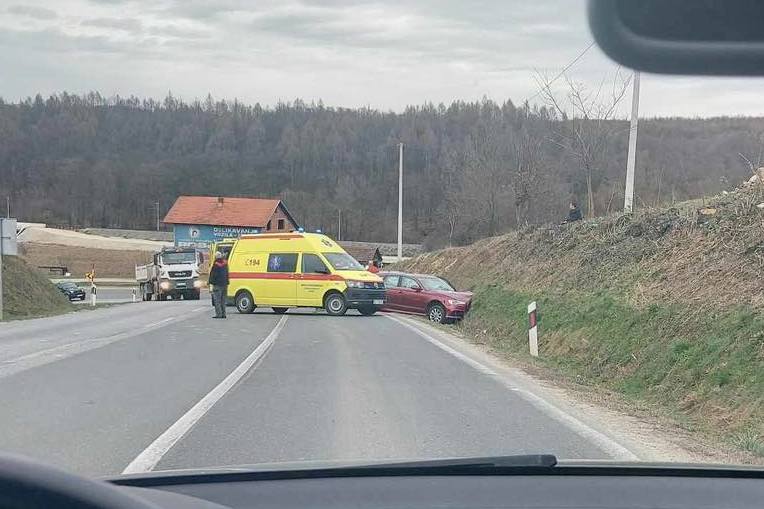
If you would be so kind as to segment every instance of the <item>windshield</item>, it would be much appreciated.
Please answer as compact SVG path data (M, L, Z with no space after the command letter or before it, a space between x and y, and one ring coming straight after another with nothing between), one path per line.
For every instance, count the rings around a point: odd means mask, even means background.
M343 271L344 270L352 270L354 271L363 270L364 268L356 259L345 253L322 253L323 255L335 270Z
M419 277L418 279L421 284L425 290L442 291L455 291L455 289L448 283L440 278L434 277Z
M550 453L563 460L596 460L764 464L764 77L663 76L619 66L599 48L587 23L587 0L440 0L7 0L0 3L0 285L0 450L94 476L254 464L402 460Z
M192 264L196 262L197 256L195 252L177 252L173 253L163 253L161 256L162 263L166 265L185 264Z

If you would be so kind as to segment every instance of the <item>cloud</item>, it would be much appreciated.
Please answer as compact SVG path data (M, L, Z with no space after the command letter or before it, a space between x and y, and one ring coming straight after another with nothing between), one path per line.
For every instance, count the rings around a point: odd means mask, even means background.
M116 53L122 50L120 45L106 37L100 36L73 35L64 33L59 28L49 28L38 30L22 30L0 29L0 47L5 46L9 48L23 48L25 52L34 51L49 53L88 52L101 53Z
M142 28L142 23L138 19L130 18L102 17L100 18L92 18L86 19L80 22L81 25L90 27L121 30L129 32L140 32Z
M171 4L163 9L165 13L177 17L195 20L212 20L230 13L247 13L267 9L280 3L276 0L259 0L255 2L247 0L184 0L179 2Z
M370 105L387 111L427 101L478 100L484 96L517 102L538 92L534 77L538 71L555 75L591 42L584 0L459 0L34 0L37 8L20 5L32 0L5 0L17 4L0 8L0 19L0 66L10 72L0 73L0 96L17 97L65 90L158 96L170 89L186 97L200 97L211 91L213 95L266 103L302 97L340 106ZM719 83L701 77L678 81L663 76L643 75L642 111L646 114L699 115L727 113L764 113L761 97L762 81L751 78L725 83L725 94L718 94ZM595 87L618 67L594 47L568 71L572 79Z
M56 19L58 15L54 10L42 7L19 5L12 5L6 10L11 14L42 20Z
M148 34L163 37L170 37L180 39L206 39L210 37L209 31L198 28L185 26L174 24L167 24L161 25L150 26L145 29Z

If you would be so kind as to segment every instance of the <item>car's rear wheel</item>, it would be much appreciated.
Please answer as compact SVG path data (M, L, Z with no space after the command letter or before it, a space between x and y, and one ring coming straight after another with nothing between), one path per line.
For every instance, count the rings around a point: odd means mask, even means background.
M288 308L284 307L273 307L272 310L277 314L283 314L287 312Z
M335 292L328 295L325 299L325 309L328 314L334 316L341 316L345 314L347 310L347 304L345 299L343 295Z
M361 306L357 309L362 315L366 316L370 316L375 314L375 313L380 309L376 306L370 305L372 306Z
M444 323L446 320L446 312L445 307L441 304L437 302L429 304L427 311L427 315L430 321L437 323Z
M253 312L255 308L254 300L251 294L247 291L242 291L237 294L235 300L235 304L238 312L244 314L249 314Z

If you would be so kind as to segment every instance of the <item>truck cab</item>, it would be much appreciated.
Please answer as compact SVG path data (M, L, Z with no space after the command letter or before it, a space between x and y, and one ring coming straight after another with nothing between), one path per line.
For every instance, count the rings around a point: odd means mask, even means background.
M139 284L143 300L163 300L172 299L199 300L202 283L199 276L201 256L194 248L167 248L154 254L151 263L143 266L136 266L136 279Z

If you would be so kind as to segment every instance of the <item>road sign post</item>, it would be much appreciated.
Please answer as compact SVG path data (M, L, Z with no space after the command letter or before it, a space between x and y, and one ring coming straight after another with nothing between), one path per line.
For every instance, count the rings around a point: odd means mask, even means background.
M538 335L537 312L537 305L535 301L528 304L529 330L529 348L531 356L538 357Z
M3 289L2 266L4 256L16 256L17 252L16 219L6 218L0 218L0 321L4 320L3 295Z

